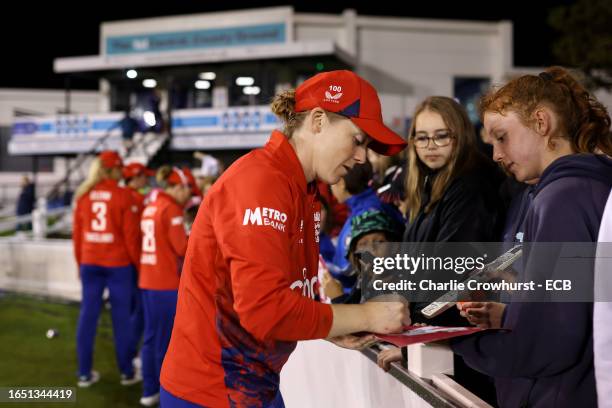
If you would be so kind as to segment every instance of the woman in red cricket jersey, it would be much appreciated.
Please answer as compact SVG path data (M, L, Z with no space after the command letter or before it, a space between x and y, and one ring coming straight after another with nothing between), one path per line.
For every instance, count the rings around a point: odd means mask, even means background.
M130 315L135 269L139 266L140 257L138 209L129 191L119 186L118 181L121 177L122 161L118 154L112 151L104 151L92 162L88 179L79 186L75 195L76 207L74 214L73 239L74 251L82 284L82 300L77 332L77 349L79 369L78 387L87 387L99 380L99 374L92 370L93 350L98 320L103 302L102 296L105 288L109 289L116 357L121 374L121 385L133 385L141 380L134 372L130 347L131 332Z
M141 221L142 239L142 250L139 283L142 294L145 318L145 326L144 341L142 349L143 393L140 403L145 406L153 406L159 402L159 377L162 363L170 338L175 314L180 272L187 245L187 238L183 222L183 207L191 196L191 188L188 178L180 168L165 166L158 169L157 180L164 190L159 192L155 200L145 208Z
M127 189L131 194L138 208L138 219L140 219L145 206L145 198L149 188L149 178L155 175L155 172L137 161L124 166L122 172L125 185ZM139 346L143 337L144 325L144 313L142 305L142 295L138 285L138 276L134 273L134 291L132 297L132 309L130 318L132 327L131 350L132 359L137 358L139 354ZM141 237L139 236L137 241L139 246L141 243Z
M128 189L137 203L141 214L146 204L144 200L149 189L149 177L155 176L155 171L148 168L142 164L137 162L133 162L123 167L122 173L125 185Z
M320 208L317 198L316 179L333 185L356 164L365 162L367 146L385 155L395 154L405 147L405 140L383 125L380 104L376 91L369 83L350 71L335 71L320 74L306 81L295 91L288 91L276 96L271 109L285 124L284 132L275 131L265 146L246 155L231 166L210 189L196 218L190 237L180 283L176 317L171 340L162 369L160 394L162 407L208 406L213 407L242 406L283 407L283 401L279 391L279 372L299 340L327 338L343 346L358 348L372 342L373 336L356 337L349 334L364 331L387 333L400 331L409 320L407 310L403 302L371 302L360 305L327 305L315 300L319 256Z

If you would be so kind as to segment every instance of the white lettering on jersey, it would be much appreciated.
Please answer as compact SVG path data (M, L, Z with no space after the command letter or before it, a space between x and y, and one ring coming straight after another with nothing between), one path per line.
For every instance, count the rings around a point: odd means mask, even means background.
M181 216L176 216L178 217L173 217L171 220L171 225L173 226L182 225L183 223L183 217Z
M254 209L246 209L243 220L243 224L244 226L248 225L269 226L281 232L285 232L286 227L287 215L286 214L274 209L265 207L258 207Z
M304 220L302 219L300 222L300 236L303 232ZM300 237L299 241L298 242L299 244L303 244L304 240L303 241L303 237Z
M142 252L155 253L156 248L155 229L155 223L154 219L143 218L141 221L142 241Z
M243 225L248 225L249 221L251 225L262 225L262 221L260 208L258 206L255 210L247 209L246 209L243 221Z
M155 265L157 264L156 259L156 254L146 253L142 253L141 258L141 264Z
M303 280L296 280L290 285L290 289L293 290L297 288L302 290L302 296L306 297L310 297L311 299L315 299L314 287L318 279L318 276L313 276L310 280L306 277L307 269L303 268L302 272L303 276Z
M85 232L85 239L87 242L98 243L110 243L114 242L114 237L112 233Z
M90 200L95 201L110 201L112 197L112 193L108 191L98 191L94 190L89 193L89 196Z
M321 227L321 216L319 211L318 211L314 213L314 222L315 242L319 244L319 239Z
M156 213L157 209L157 207L151 206L145 208L143 213L143 217L151 217Z
M107 218L106 216L108 211L108 207L106 202L97 202L93 201L91 211L95 214L95 218L91 222L91 226L92 230L97 231L105 231L107 226Z

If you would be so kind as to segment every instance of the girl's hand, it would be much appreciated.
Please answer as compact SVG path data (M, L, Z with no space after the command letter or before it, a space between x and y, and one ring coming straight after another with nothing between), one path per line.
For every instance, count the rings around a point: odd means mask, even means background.
M379 367L386 371L390 370L390 363L397 361L401 361L402 357L401 349L397 347L391 347L391 348L383 350L378 354L377 362Z
M506 305L502 303L492 302L457 302L457 307L460 311L461 316L465 317L470 323L480 328L492 328L496 329L501 328L501 321Z

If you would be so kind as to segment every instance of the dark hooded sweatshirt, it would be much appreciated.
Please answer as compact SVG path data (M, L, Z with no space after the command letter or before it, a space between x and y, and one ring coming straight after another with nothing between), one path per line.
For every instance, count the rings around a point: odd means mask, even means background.
M495 377L498 400L501 407L569 407L597 407L597 401L593 362L592 303L512 303L507 306L503 325L512 331L485 333L452 341L452 347L455 353L462 355L468 364L482 372ZM612 184L612 159L599 155L576 154L557 159L543 173L534 191L533 202L525 217L525 242L596 242L602 215Z
M498 192L504 176L495 163L480 154L473 158L470 168L452 180L440 199L429 212L425 212L425 208L430 202L432 185L437 173L433 172L428 175L422 188L422 205L414 220L407 225L404 236L404 242L481 242L496 241L500 235L503 216L503 206ZM487 402L495 401L495 391L491 379L469 368L460 357L456 357L454 365L455 380ZM468 326L469 322L459 314L458 309L453 308L432 319L428 319L420 313L430 302L411 302L410 309L412 322L444 326ZM403 347L402 352L407 352Z
M433 182L437 176L437 172L432 172L426 176L421 192L422 196L421 207L414 220L406 225L403 241L411 243L420 242L496 242L501 233L504 215L503 205L498 192L504 176L499 169L491 160L479 155L475 157L471 168L451 181L440 199L428 213L424 211L430 201ZM431 302L411 302L411 314L413 323L423 323L444 326L469 326L468 321L460 315L458 310L454 308L432 319L425 318L420 311Z

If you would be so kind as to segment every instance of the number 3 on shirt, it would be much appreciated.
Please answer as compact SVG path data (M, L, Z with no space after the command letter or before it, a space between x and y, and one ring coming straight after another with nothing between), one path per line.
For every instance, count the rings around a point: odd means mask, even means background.
M156 249L155 233L155 227L153 219L145 219L141 221L141 228L143 235L142 247L142 251L145 252L154 253Z
M92 211L95 215L95 217L91 222L91 227L93 231L105 231L107 224L106 216L107 212L107 204L104 202L92 202Z

